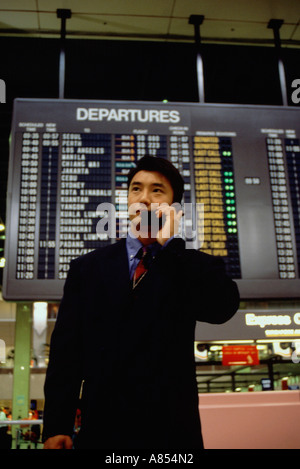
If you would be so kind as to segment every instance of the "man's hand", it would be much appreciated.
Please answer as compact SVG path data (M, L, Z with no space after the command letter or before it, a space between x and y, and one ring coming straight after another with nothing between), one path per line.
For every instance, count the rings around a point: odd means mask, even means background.
M72 449L73 445L73 443L71 437L67 435L58 435L49 438L45 441L44 445L44 449Z
M178 234L180 220L183 214L183 212L181 209L177 211L174 203L171 207L169 204L161 203L159 207L156 212L158 218L161 218L164 214L165 218L165 222L160 230L158 231L156 239L159 244L164 245L167 240L174 236Z
M129 206L129 215L131 222L131 232L144 244L148 244L155 241L162 245L169 239L177 234L179 228L180 220L183 214L180 204L176 203L170 205L167 203L153 203L148 207L144 204L138 203L134 203ZM143 213L149 213L149 211L157 217L154 221L151 218L151 223L141 225ZM164 218L161 228L159 228L159 219ZM147 221L147 217L146 219L143 221Z

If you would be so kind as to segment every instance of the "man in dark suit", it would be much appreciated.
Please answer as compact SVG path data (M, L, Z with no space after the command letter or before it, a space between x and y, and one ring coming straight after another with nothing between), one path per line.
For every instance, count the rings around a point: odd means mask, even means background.
M173 206L174 202L180 203L183 192L183 181L177 169L166 160L159 158L143 157L129 175L128 204L130 208L131 232L127 237L107 247L98 249L71 262L63 297L51 341L50 356L45 385L44 431L45 448L71 448L74 419L81 388L81 428L76 444L77 448L177 450L203 448L200 424L194 354L194 333L196 320L221 324L233 316L239 306L239 294L235 283L225 275L223 260L192 249L185 249L185 241L177 236L182 211ZM155 210L154 219L159 222L153 230L143 220L153 206Z

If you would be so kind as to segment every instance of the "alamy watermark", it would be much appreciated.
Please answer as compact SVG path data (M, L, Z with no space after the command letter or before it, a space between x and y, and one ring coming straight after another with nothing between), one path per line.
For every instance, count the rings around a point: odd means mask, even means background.
M199 248L203 245L204 239L204 203L198 203L197 204L187 203L182 204L176 203L171 205L164 203L160 204L154 203L147 206L141 203L129 205L126 215L130 217L126 227L126 235L134 232L135 236L142 238L156 238L161 231L163 238L168 239L174 235L182 237L185 241L187 249ZM98 237L103 239L104 236L108 238L115 239L117 235L117 225L121 220L125 223L124 217L126 212L119 212L113 203L100 203L97 208L97 214L102 218L97 222L96 230ZM168 224L167 219L171 220Z
M291 86L293 88L295 88L291 95L291 101L295 104L299 104L300 102L300 78L297 78L292 81ZM4 80L0 78L0 103L6 103L6 84ZM81 120L87 118L85 114L83 118L82 115L83 114L79 114ZM87 110L80 108L80 112L86 111L87 114Z
M1 363L5 363L6 361L6 345L4 340L0 339L0 366L1 364Z
M293 351L291 355L291 359L294 364L296 364L300 363L300 342L296 343L292 343Z
M0 103L6 103L6 84L4 80L0 79Z
M291 357L291 361L295 364L299 364L300 362L300 342L293 342L291 345L291 351L292 349ZM6 363L6 345L4 340L0 338L0 366Z
M299 104L300 102L300 78L298 79L294 79L291 85L293 89L294 88L296 89L292 92L291 99L294 104Z

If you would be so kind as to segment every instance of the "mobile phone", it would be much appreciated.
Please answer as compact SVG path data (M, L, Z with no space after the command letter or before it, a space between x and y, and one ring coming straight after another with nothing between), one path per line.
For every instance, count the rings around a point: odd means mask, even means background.
M156 214L156 210L146 210L141 212L141 228L145 230L149 229L147 230L153 229L158 231L162 228L166 221L166 215L163 213L161 217L158 218Z

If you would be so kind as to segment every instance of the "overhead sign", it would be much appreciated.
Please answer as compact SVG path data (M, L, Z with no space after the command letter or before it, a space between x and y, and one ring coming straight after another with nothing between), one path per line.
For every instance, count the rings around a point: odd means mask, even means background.
M204 219L194 227L197 239L204 239L201 248L206 253L223 257L228 275L237 281L242 298L300 298L300 143L300 109L293 107L258 106L176 103L17 99L14 104L7 198L6 242L5 253L6 263L3 280L3 297L8 300L60 300L71 260L92 250L112 243L128 233L127 197L127 174L142 156L149 155L167 158L176 166L183 176L185 189L184 204L204 207ZM115 206L116 230L98 233L97 225L104 212L97 207Z
M205 323L197 324L196 329L196 340L245 340L276 339L283 339L300 340L300 310L285 310L275 309L273 310L239 310L234 317L224 324L218 325L214 325Z
M251 366L259 364L259 360L258 351L256 346L245 345L243 346L232 345L230 346L222 346L222 365L227 366L239 366L237 365L246 366Z

